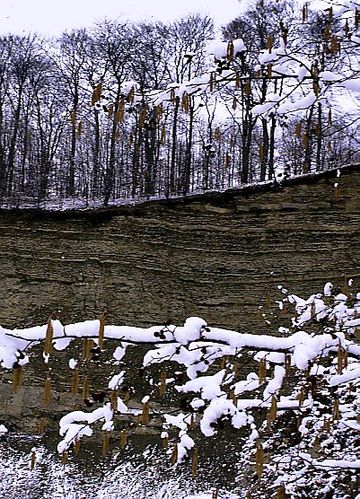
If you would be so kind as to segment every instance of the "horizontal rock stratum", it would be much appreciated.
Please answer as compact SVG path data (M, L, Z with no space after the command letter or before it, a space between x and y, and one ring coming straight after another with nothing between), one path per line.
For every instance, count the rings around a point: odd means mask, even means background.
M352 165L343 168L275 183L230 190L222 193L210 193L179 199L151 201L136 205L91 211L46 212L39 210L0 210L0 324L7 327L21 327L45 322L53 310L62 309L62 321L66 323L99 317L104 307L110 310L109 323L142 326L169 321L179 325L189 316L201 316L210 324L246 332L259 332L275 326L265 322L258 308L277 298L277 286L282 285L301 296L322 290L327 280L339 285L349 278L360 279L360 165Z

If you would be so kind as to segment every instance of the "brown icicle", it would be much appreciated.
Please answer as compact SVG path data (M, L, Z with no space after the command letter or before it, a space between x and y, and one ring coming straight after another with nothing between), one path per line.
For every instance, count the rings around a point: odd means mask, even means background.
M163 114L163 109L162 104L159 104L159 105L155 107L155 112L156 120L158 123L160 119L162 114Z
M302 9L302 23L305 23L308 18L308 3L305 3Z
M192 413L190 419L190 423L188 424L188 428L190 431L194 430L195 426L195 417L194 413Z
M301 389L297 397L297 398L299 401L299 407L302 407L302 405L305 399L305 388L303 387L301 387Z
M210 92L213 92L215 88L216 80L216 74L212 72L210 75L210 79L209 84L210 88Z
M277 489L275 498L278 499L286 499L286 491L284 485L280 485Z
M340 43L338 37L335 35L334 34L331 38L331 45L330 47L331 53L335 54L340 52Z
M33 470L35 468L36 460L36 455L35 450L32 450L31 455L30 469Z
M163 125L161 130L160 143L162 146L165 143L166 139L166 129L165 125Z
M115 390L114 389L111 393L110 400L111 404L111 408L114 412L115 411L117 410L118 400L118 392Z
M288 29L286 28L284 28L282 34L282 36L285 47L287 46L288 38Z
M83 350L82 354L83 358L85 361L86 363L91 357L91 350L93 346L93 340L89 338L84 338L83 343Z
M259 145L259 157L260 161L263 161L264 157L264 146L262 142Z
M77 455L79 454L80 450L80 438L76 438L74 442L73 443L74 454Z
M110 439L109 432L107 431L105 431L103 435L102 455L104 457L105 457L109 450L110 443Z
M185 113L188 113L189 111L189 97L187 93L185 91L182 96L182 108Z
M73 125L74 128L76 124L76 112L74 109L71 113L70 117L72 125Z
M346 369L347 369L348 365L348 351L349 350L345 349L343 351L343 368Z
M143 404L142 420L142 424L146 425L149 422L150 406L149 402L145 402L147 403Z
M245 89L244 87L245 93L245 94L248 98L251 94L251 80L249 79L247 79L245 83Z
M330 419L326 418L324 418L323 427L323 431L329 431L330 429Z
M76 132L77 138L80 138L82 133L83 127L82 121L81 120L78 124L77 129L77 134Z
M116 107L116 111L115 118L116 123L118 123L122 122L124 118L125 108L125 100L123 97L118 103Z
M238 400L235 394L234 390L231 390L229 396L229 397L234 405L236 407L237 407L238 401Z
M166 434L167 435L162 438L162 446L164 450L167 450L168 449L169 441L168 435Z
M231 162L231 158L229 154L227 152L224 157L224 165L226 169L229 167Z
M163 369L160 374L160 381L159 394L162 398L165 395L166 391L166 384L167 376L166 371L167 370Z
M139 126L141 129L144 125L148 114L148 111L146 107L142 107L140 112L139 119Z
M311 319L314 320L316 319L316 306L314 301L313 301L310 306L310 311Z
M331 34L331 32L329 24L325 24L327 25L325 26L323 34L325 42L328 42L330 38Z
M171 462L172 464L176 464L177 463L178 455L178 448L176 443L173 448L172 454L171 457Z
M198 449L195 447L193 451L192 462L192 476L193 478L196 477L198 469Z
M93 106L99 101L101 97L102 87L102 83L99 83L94 89L92 94L91 105Z
M108 117L111 118L113 114L114 110L114 105L112 104L110 105L109 106L107 112L108 113Z
M230 62L231 61L234 59L234 45L232 40L228 42L227 49L227 58Z
M340 191L338 183L335 183L335 200L338 201L340 200Z
M268 421L270 421L271 422L276 420L277 412L277 401L275 396L272 396L270 410L268 416Z
M263 472L264 458L264 452L263 447L259 438L256 442L255 466L256 475L260 478L261 478Z
M44 403L44 406L47 407L51 399L51 379L49 373L45 381L44 390L44 395L43 399Z
M68 455L66 451L63 451L61 455L61 462L64 466L66 464L68 457Z
M71 388L71 394L75 396L78 392L79 380L79 370L76 368L73 369Z
M50 354L52 349L53 332L53 328L51 318L49 318L47 322L47 326L46 330L44 346L44 355L46 355L46 356Z
M285 357L285 369L286 375L289 375L291 371L291 356L290 354L286 354Z
M235 111L237 107L237 100L235 96L233 98L232 105L232 109Z
M339 339L339 344L337 354L337 372L338 374L342 374L343 368L343 352L344 352Z
M82 394L82 400L84 403L84 400L89 398L89 386L88 377L86 376L85 375L83 379Z
M15 365L17 366L13 368L12 375L12 389L13 393L16 393L18 389L21 385L22 379L22 369L20 365Z
M127 443L127 432L124 428L120 433L120 446L122 449L125 448L125 447Z
M259 363L258 375L259 377L259 382L262 383L266 380L266 360L263 358L262 358Z
M222 137L221 131L219 127L216 127L215 131L214 132L214 139L218 142L222 141L221 140L221 136Z
M309 136L307 132L305 132L302 137L302 145L304 149L308 149L307 148L309 144Z
M339 400L337 399L335 399L333 405L333 421L337 421L341 418L340 417Z
M130 103L133 103L134 101L135 94L135 90L134 86L132 86L129 92L127 97L127 101Z

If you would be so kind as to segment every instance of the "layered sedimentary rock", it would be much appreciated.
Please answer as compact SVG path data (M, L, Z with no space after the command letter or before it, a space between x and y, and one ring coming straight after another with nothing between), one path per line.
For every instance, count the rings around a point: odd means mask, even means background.
M356 285L360 280L360 167L355 165L341 169L341 175L336 171L289 180L279 184L270 184L179 199L146 202L138 205L95 211L51 212L12 210L0 210L0 324L9 328L44 323L54 309L62 309L61 319L65 323L98 317L105 306L110 310L109 322L117 324L150 325L170 320L178 325L191 315L201 316L211 324L247 332L266 332L267 325L258 308L276 297L277 286L282 285L298 294L321 291L326 280L340 283L351 277Z

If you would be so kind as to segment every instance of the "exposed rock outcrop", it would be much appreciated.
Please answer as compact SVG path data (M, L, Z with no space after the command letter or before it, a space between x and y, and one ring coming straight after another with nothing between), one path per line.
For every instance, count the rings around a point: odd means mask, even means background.
M57 212L0 210L0 325L11 327L44 323L52 309L63 308L62 319L64 323L98 317L105 305L110 311L110 322L118 324L148 325L169 320L180 324L190 315L202 316L208 323L247 332L264 330L265 324L258 310L271 292L274 298L277 285L281 284L298 293L321 290L326 281L340 282L347 277L360 278L360 166L354 165L342 169L340 177L333 171L286 181L282 184L270 184L173 200L146 202L140 205L95 211Z

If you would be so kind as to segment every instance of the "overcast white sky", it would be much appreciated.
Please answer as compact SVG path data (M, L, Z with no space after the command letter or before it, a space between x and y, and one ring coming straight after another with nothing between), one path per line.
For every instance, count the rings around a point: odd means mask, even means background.
M58 34L67 29L90 26L95 21L104 17L113 18L138 20L151 19L159 19L163 21L172 20L192 12L203 12L214 18L216 25L222 25L239 15L241 7L248 0L0 0L0 34L14 33L19 34L31 31L46 35Z

